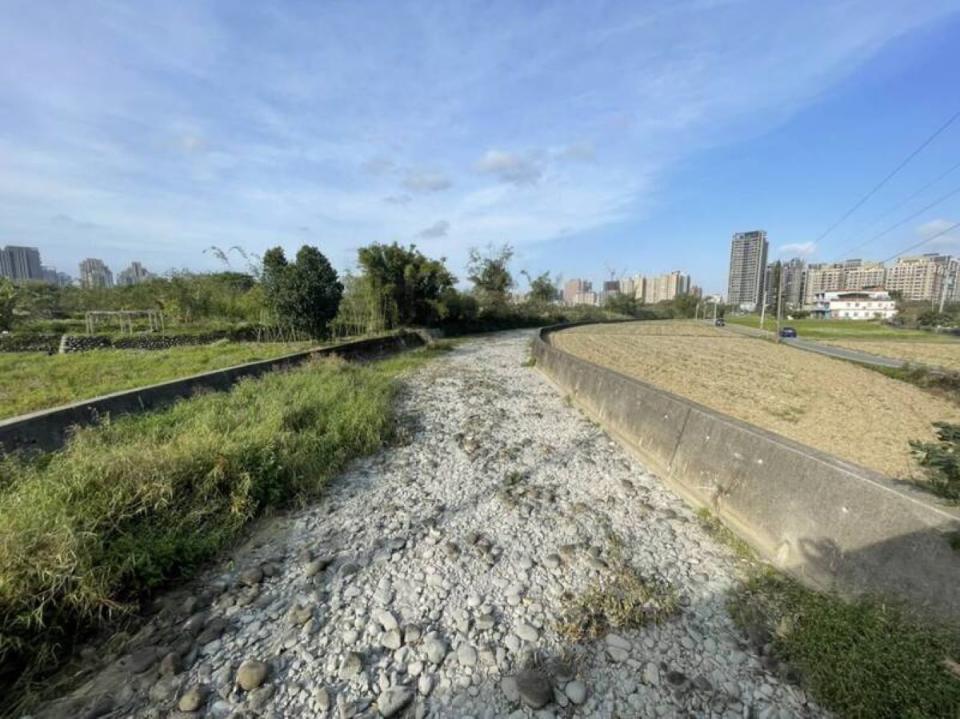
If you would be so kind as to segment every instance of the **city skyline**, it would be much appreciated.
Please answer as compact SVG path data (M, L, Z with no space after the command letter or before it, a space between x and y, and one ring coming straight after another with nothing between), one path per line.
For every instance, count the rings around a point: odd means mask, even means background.
M118 6L104 6L96 13L26 3L0 30L6 54L0 77L0 238L10 243L43 246L52 266L73 268L94 248L118 267L138 259L148 266L216 270L218 262L199 248L238 245L253 253L278 244L291 252L305 242L319 247L342 272L355 264L355 247L373 242L414 242L461 272L468 246L515 244L518 269L599 276L609 261L637 268L683 266L712 292L724 289L723 254L715 242L735 228L761 226L769 231L771 256L828 261L951 190L960 176L949 175L884 219L903 199L950 168L960 150L960 127L954 125L824 240L817 238L955 110L950 104L951 68L960 64L960 16L951 2L923 2L904 8L858 1L847 3L741 3L591 7L559 6L535 11L508 3L441 10L428 4L308 7L279 2L241 8L207 1L128 13ZM960 219L960 197L953 196L876 240L869 248L881 258ZM939 237L936 251L956 248L960 235ZM751 28L750 52L744 52L738 28ZM808 53L808 37L817 37L822 52Z

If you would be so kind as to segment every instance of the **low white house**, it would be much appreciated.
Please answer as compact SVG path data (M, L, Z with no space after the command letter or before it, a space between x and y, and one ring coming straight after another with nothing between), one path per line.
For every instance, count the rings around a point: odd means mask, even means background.
M832 291L817 293L812 313L815 317L826 319L851 319L856 320L891 319L897 314L896 303L885 290L847 290L845 291Z

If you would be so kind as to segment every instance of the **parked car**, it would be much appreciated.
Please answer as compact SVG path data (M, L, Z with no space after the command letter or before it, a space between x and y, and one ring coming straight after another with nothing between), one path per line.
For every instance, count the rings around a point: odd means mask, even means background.
M726 326L725 325L725 320L722 318L717 318L715 321L715 326L720 327Z
M796 329L792 327L786 326L781 328L779 335L782 338L796 338L798 335Z

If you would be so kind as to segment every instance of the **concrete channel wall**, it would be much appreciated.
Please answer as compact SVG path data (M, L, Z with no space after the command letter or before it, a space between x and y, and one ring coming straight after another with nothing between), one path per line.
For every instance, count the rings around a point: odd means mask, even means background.
M254 362L124 391L0 421L0 451L9 452L24 449L54 450L62 446L73 427L94 424L104 417L139 412L158 408L203 390L226 390L241 378L258 376L267 372L293 367L313 358L336 355L350 360L371 359L427 344L429 337L426 333L405 331L389 336L366 339L298 352L272 359Z
M896 596L932 614L960 618L960 552L950 546L950 535L960 531L960 512L928 494L864 468L719 413L691 401L564 352L550 345L550 335L568 325L541 329L532 346L537 366L582 408L656 470L674 490L695 506L709 508L764 558L813 587L848 594L873 593Z

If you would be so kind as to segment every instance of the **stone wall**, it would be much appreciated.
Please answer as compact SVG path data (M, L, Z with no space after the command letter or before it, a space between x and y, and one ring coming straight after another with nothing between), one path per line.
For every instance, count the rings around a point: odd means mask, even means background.
M960 530L960 511L915 488L720 413L686 399L558 350L550 344L550 334L563 327L543 329L534 341L533 353L539 368L589 414L643 458L690 504L708 507L767 560L811 585L849 593L874 592L897 596L937 614L960 617L960 553L949 545L951 536Z

